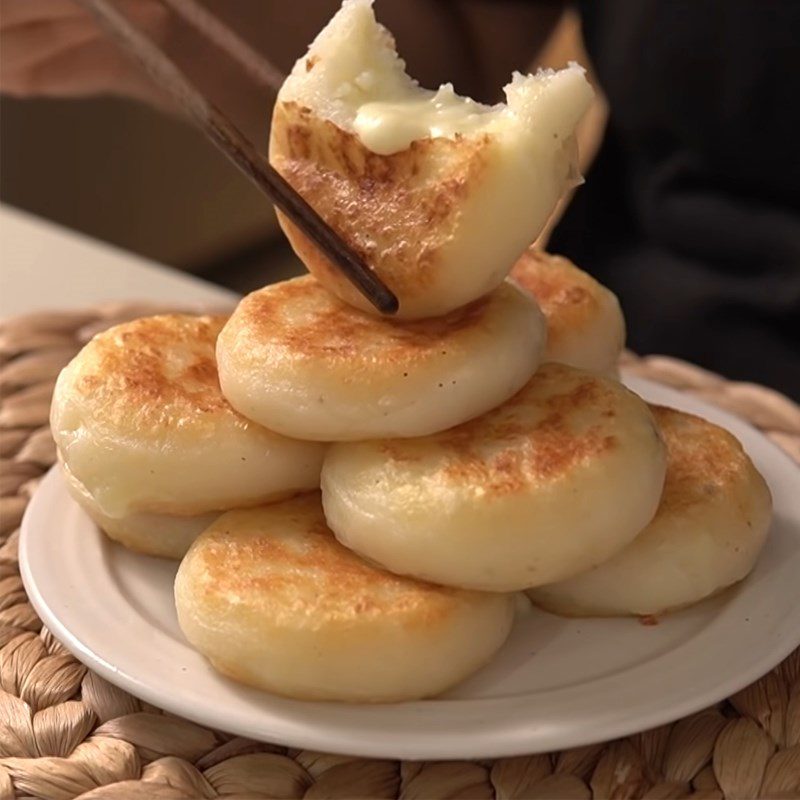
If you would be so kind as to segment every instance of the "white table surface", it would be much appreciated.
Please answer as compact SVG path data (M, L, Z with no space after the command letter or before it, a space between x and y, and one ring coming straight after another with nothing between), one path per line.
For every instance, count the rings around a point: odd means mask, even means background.
M182 272L153 262L6 205L0 205L0 318L35 310L79 308L113 300L143 300L185 305L200 304L228 304L237 297L234 293Z

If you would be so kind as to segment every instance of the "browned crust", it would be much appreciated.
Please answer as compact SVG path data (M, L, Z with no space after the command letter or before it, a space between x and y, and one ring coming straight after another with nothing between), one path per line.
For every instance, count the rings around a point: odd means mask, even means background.
M549 341L556 342L580 330L598 314L603 287L589 275L581 270L566 258L549 254L531 247L520 257L511 270L510 277L535 297L547 320Z
M282 175L370 265L393 290L407 297L423 294L436 279L436 268L441 259L440 249L450 241L458 222L462 205L474 187L480 183L487 164L490 136L428 139L413 142L408 149L388 156L373 153L354 135L315 115L311 110L294 102L277 102L273 116L269 160ZM355 290L341 277L339 272L291 222L279 214L280 222L299 258L327 285L335 284L347 299Z
M295 359L324 359L327 364L337 363L352 364L374 350L382 365L406 365L432 357L438 358L456 345L462 334L478 328L493 301L492 297L483 298L439 318L401 322L376 318L344 304L328 293L313 276L305 276L254 292L240 303L232 322L236 330L245 332L247 342L255 350L261 342L286 348ZM300 321L289 312L294 307L303 310L307 318Z
M339 543L326 525L318 492L283 502L281 513L287 510L303 527L302 546L281 536L281 516L271 514L269 508L232 512L223 516L206 531L190 553L194 575L204 575L203 592L221 602L230 597L246 597L253 610L279 607L288 603L287 612L306 614L311 622L390 616L411 627L437 625L454 611L458 602L478 594L398 576L368 563ZM274 570L259 570L259 564L273 565Z
M435 436L435 442L443 448L442 472L452 484L480 487L486 498L506 496L538 483L554 481L567 474L579 464L610 452L620 445L614 431L617 426L614 420L621 408L623 389L604 379L557 364L545 364L518 394L494 411ZM380 444L387 457L400 462L416 460L414 444L390 439ZM534 422L529 421L525 408L530 405L542 409L544 413ZM547 388L552 381L558 381L559 389L552 392ZM486 456L486 443L492 443L492 455ZM582 416L590 422L577 422Z
M137 423L143 429L175 430L196 422L202 427L211 419L229 418L233 422L248 424L228 403L221 392L215 358L216 339L227 318L222 316L164 315L133 320L97 335L79 356L73 385L70 390L94 416L97 422L129 427Z
M570 420L577 411L595 409L598 416L610 418L616 415L618 394L598 379L581 373L561 391L546 398L544 402L546 413L537 423L530 425L522 418L513 419L501 418L494 421L490 412L485 421L472 421L443 435L445 445L454 455L447 470L448 476L459 483L483 486L488 494L501 496L517 492L530 485L532 477L537 481L549 481L569 472L580 462L594 458L615 448L618 442L608 431L605 425L594 425L579 429ZM490 438L500 444L497 450L488 460L473 449L473 440L477 436ZM529 401L531 383L510 401L510 407L526 405ZM560 368L555 365L545 365L530 382L545 381Z
M748 519L751 511L741 506L745 496L740 489L749 479L749 474L754 468L739 442L732 434L700 417L670 408L652 405L651 409L665 442L667 451L667 468L665 484L657 516L682 514L694 506L702 506L713 500L725 501L740 507L744 518Z

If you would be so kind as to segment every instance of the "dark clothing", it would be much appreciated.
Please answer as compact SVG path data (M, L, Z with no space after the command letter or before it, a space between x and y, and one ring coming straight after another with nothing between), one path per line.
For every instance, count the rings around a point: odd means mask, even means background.
M735 379L758 381L800 398L800 1L792 0L600 0L581 3L586 45L611 108L609 128L598 158L551 240L550 249L570 257L619 294L629 325L629 346L640 353L665 353L685 358Z

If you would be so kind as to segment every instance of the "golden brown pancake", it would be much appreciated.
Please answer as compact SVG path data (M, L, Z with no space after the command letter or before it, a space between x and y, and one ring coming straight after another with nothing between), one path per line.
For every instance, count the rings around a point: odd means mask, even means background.
M663 446L646 403L617 382L560 364L544 364L521 391L495 410L451 430L423 438L335 444L327 451L322 474L323 503L330 527L342 543L392 571L448 585L485 590L510 591L548 583L597 565L629 543L655 513L663 484L665 465Z
M122 518L135 511L188 516L258 503L317 486L323 446L315 443L293 441L249 421L231 407L220 391L214 356L216 338L226 318L165 315L126 322L95 336L60 374L55 390L51 415L52 430L62 459L107 517Z
M667 447L667 469L663 495L656 516L628 547L595 569L559 583L540 587L528 593L534 602L558 613L580 616L632 614L654 615L695 603L739 581L751 571L765 541L771 518L771 499L769 489L736 438L723 429L698 417L666 407L651 407Z
M188 640L223 674L255 687L299 699L362 702L388 702L421 698L444 691L484 664L503 643L511 627L514 603L513 596L459 591L399 577L370 565L338 543L326 526L318 493L259 508L230 512L220 517L194 544L179 568L175 588L179 624Z
M545 253L532 247L525 252L512 268L510 278L533 295L547 319L548 337L545 359L596 372L612 375L625 341L625 322L616 296L587 273L578 268L566 258Z
M507 105L488 107L457 97L447 85L437 93L421 89L406 73L388 31L377 23L369 0L347 1L298 62L280 91L272 119L269 160L283 176L368 263L400 298L399 318L421 318L442 315L489 292L502 281L521 252L538 235L564 190L577 180L574 129L590 102L592 93L581 68L574 65L558 72L546 71L534 76L517 75L506 88ZM369 303L289 220L278 214L285 233L302 262L332 293L368 313L376 313ZM404 129L432 114L431 122L396 147L379 147L360 125L364 114L386 106L387 112L374 119L370 130L391 125ZM437 110L445 97L448 109Z
M485 298L440 318L405 322L377 318L354 309L332 296L311 275L263 288L243 299L218 338L217 353L222 388L230 403L247 417L288 436L332 441L394 436L417 436L448 428L480 414L504 401L525 384L538 366L544 346L545 324L539 308L524 291L505 283Z

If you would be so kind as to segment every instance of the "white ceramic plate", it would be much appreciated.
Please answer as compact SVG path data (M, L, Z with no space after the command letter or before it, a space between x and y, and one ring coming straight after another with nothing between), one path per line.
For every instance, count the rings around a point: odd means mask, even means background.
M629 386L649 400L697 413L729 429L740 439L768 482L774 495L775 517L770 539L752 575L739 586L714 599L648 627L632 619L569 620L532 610L519 616L509 641L490 665L451 692L434 700L390 705L365 706L291 701L243 687L216 674L181 636L173 606L172 585L177 563L135 555L108 541L69 498L58 472L52 470L40 486L23 519L20 553L21 574L33 606L56 637L83 662L111 682L150 703L203 724L249 737L331 752L366 756L426 759L497 757L560 749L618 737L666 723L718 701L765 674L800 643L800 470L780 451L749 425L708 405L644 380L629 380Z

